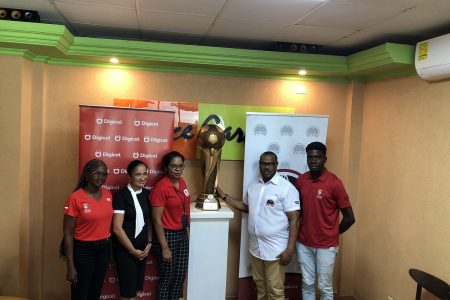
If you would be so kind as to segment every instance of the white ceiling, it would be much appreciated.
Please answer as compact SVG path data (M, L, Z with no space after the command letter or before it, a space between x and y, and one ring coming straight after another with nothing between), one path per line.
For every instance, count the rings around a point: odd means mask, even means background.
M319 52L349 53L387 42L414 43L423 39L450 32L450 0L0 0L0 6L12 8L38 10L43 23L65 24L74 35L109 38L134 39L203 45L260 49L272 49L277 42L300 43L321 45Z

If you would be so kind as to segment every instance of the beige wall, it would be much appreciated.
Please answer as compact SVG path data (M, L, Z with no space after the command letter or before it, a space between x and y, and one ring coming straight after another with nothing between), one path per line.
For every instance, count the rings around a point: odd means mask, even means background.
M408 274L408 269L412 267L422 269L450 282L450 183L450 141L449 137L450 123L450 81L435 83L428 83L416 77L405 78L368 84L365 88L363 118L360 175L357 215L357 246L354 294L360 299L387 299L388 295L396 299L413 299L415 294L415 286Z
M22 61L18 58L11 59L0 56L0 96L2 109L0 109L0 135L2 152L1 161L0 176L4 179L0 182L2 191L0 205L0 210L2 213L2 226L0 226L0 235L2 238L2 245L0 248L0 291L10 292L14 292L20 289L19 279L21 266L20 261L20 250L22 247L21 216L22 210L24 205L21 198L20 189L20 180L22 176L21 169L21 155L20 151L22 144L20 133L22 126L21 116L22 76Z
M356 214L357 224L341 238L341 253L335 276L338 289L343 295L356 295L360 300L385 299L388 295L397 300L413 298L414 286L407 273L409 267L419 267L450 280L449 244L445 237L449 236L449 202L445 197L450 188L445 183L450 156L449 145L445 135L449 128L450 106L446 96L450 91L449 81L429 84L414 77L366 84L307 83L307 95L297 95L292 92L293 82L270 80L248 79L59 66L31 63L21 58L0 56L0 96L2 107L0 114L2 149L0 174L6 179L1 182L0 208L4 215L0 233L4 242L0 250L0 293L30 295L34 299L66 299L69 290L64 281L65 264L56 257L61 234L63 202L76 183L78 155L78 104L111 105L114 98L173 100L197 102L295 107L296 113L330 115L327 144L329 149L327 166L345 181ZM231 223L228 268L227 296L236 295L240 220L239 213ZM222 164L220 178L222 186L228 193L237 197L242 193L242 161L227 161ZM199 192L198 177L200 173L198 161L190 161L184 175L193 193Z

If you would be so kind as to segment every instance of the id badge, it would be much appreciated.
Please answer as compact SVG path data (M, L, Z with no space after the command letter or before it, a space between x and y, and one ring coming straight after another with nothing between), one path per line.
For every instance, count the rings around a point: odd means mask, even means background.
M187 229L185 228L189 227L189 223L187 215L182 215L181 221L182 223L182 229Z

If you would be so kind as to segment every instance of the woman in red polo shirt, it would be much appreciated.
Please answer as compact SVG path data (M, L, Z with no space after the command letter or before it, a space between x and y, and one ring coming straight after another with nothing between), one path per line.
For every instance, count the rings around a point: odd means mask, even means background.
M99 299L107 267L109 263L110 249L110 230L113 213L111 192L102 187L108 175L107 166L103 161L95 159L86 163L74 192L66 199L63 225L64 239L64 249L67 266L66 281L71 284L71 300L88 300Z
M152 208L152 217L154 225L154 229L157 239L154 245L154 251L159 267L160 275L160 279L157 291L157 300L168 300L179 299L182 289L187 269L189 249L188 233L190 209L190 196L185 182L181 177L184 167L184 156L175 151L173 151L163 156L163 166L165 173L164 177L156 183L150 197Z

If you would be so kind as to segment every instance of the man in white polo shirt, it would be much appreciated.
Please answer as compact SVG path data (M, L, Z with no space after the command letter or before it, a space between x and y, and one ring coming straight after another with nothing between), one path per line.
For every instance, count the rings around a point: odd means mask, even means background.
M284 300L285 266L290 262L295 251L295 245L298 231L300 203L298 191L290 182L277 173L277 167L278 163L276 154L272 152L264 152L260 157L259 166L261 176L250 185L242 201L233 198L225 194L218 186L217 191L219 197L232 207L249 214L248 221L249 247L253 272L253 279L257 288L258 300Z

